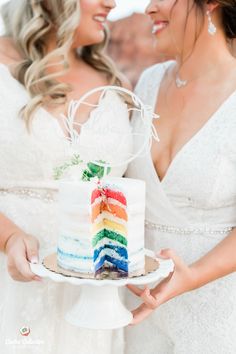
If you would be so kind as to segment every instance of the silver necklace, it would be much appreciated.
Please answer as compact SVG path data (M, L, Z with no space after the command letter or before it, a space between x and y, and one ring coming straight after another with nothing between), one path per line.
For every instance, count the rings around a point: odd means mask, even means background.
M179 76L178 77L178 73L175 78L175 81L177 88L181 88L186 86L188 83L188 81L186 80L181 80Z

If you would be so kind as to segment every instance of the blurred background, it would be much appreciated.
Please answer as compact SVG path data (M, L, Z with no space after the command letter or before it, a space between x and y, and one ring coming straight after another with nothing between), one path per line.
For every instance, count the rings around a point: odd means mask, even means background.
M155 51L153 38L151 33L152 29L152 24L149 18L144 13L149 1L150 0L116 0L117 6L112 12L110 16L111 23L110 21L111 36L108 53L114 60L121 71L130 79L130 80L134 87L139 77L143 70L160 60Z
M151 29L152 27L151 22L148 17L144 15L145 9L149 2L149 0L116 0L117 6L111 13L109 17L109 25L111 32L111 37L110 44L108 48L108 53L116 63L119 69L129 78L133 85L135 85L140 74L145 68L160 60L155 53L154 44L151 33ZM0 35L3 31L3 26L0 20ZM8 0L0 0L0 5L7 1ZM19 2L19 7L21 0L13 0Z
M116 0L117 7L112 12L109 18L111 21L109 26L111 31L111 37L108 49L108 53L116 63L118 67L129 79L134 87L140 75L143 70L160 60L155 51L153 38L151 33L152 29L152 24L149 18L144 14L146 8L149 3L149 0Z
M130 79L131 83L135 86L139 76L144 69L156 63L164 60L165 58L155 52L154 41L151 33L152 27L151 21L144 13L149 1L150 0L116 0L117 7L111 12L109 19L109 25L111 33L111 37L110 44L108 48L108 53L113 59L120 70ZM0 36L3 31L3 26L0 18ZM236 41L234 41L234 52L236 56ZM8 0L0 0L0 5L7 1ZM22 0L13 0L19 2L19 7Z

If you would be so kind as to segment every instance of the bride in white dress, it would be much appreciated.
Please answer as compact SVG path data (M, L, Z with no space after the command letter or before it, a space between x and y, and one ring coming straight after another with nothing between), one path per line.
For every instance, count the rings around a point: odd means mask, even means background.
M139 81L136 92L145 103L150 105L160 118L154 122L160 138L160 142L153 141L151 155L138 158L129 166L127 176L145 180L147 185L146 232L146 247L157 251L163 249L161 256L165 258L172 258L175 263L175 270L171 277L151 290L147 288L140 289L130 285L130 289L137 297L138 303L134 304L134 295L130 294L129 299L130 307L134 309L134 326L126 329L126 354L236 354L236 346L236 215L236 61L230 51L230 40L236 37L236 1L218 1L210 2L193 0L163 1L153 0L146 10L153 22L153 32L156 39L155 50L177 60L156 65L146 70ZM137 130L140 122L134 115L133 123ZM142 144L137 134L135 144Z
M107 15L115 5L114 0L75 0L19 1L12 0L5 6L3 15L6 22L7 36L0 38L0 204L0 245L7 255L0 254L0 351L4 354L63 354L67 353L76 354L113 353L122 351L117 344L121 335L117 332L84 330L67 324L64 319L65 312L78 294L78 288L55 283L35 277L31 272L27 260L37 261L38 254L36 237L40 244L40 253L45 254L56 248L57 241L56 186L53 177L53 169L62 163L68 147L65 130L60 115L70 111L72 101L80 98L85 92L96 87L111 84L126 85L116 72L111 62L104 55L102 51L106 39L104 27ZM102 99L98 108L90 112L91 107L83 106L75 116L76 123L83 123L80 132L81 145L94 146L94 159L102 140L103 153L102 159L114 163L127 158L131 152L132 144L131 130L127 106L120 97L113 92L109 92ZM25 326L31 330L26 345L19 330ZM126 166L111 170L111 174L121 176L125 173ZM94 105L99 97L92 95L90 103ZM121 136L126 136L126 144L120 146ZM69 68L63 71L63 63ZM117 146L121 147L117 153ZM43 79L36 84L38 79Z

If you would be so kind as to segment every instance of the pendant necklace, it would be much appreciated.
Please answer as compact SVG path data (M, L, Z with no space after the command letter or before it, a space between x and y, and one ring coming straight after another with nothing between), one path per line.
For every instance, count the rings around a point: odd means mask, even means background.
M175 78L175 81L177 88L181 88L186 86L188 83L188 81L186 80L181 80L179 76L178 77L178 73Z

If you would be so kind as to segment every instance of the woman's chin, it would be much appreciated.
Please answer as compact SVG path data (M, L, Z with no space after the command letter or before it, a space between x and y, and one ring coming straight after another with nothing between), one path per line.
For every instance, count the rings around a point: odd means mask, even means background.
M90 37L83 40L81 40L81 38L74 42L73 47L74 48L76 48L88 46L95 45L99 44L103 42L105 38L105 34L104 31L101 30L93 35L90 34Z
M100 33L98 33L98 34L94 36L93 40L90 41L92 42L91 45L94 44L98 44L103 42L105 38L105 34L104 31L100 31Z
M173 48L173 44L168 44L168 45L165 43L160 43L157 39L154 43L154 49L158 56L162 56L168 58L172 57L173 59L175 56L172 49Z

